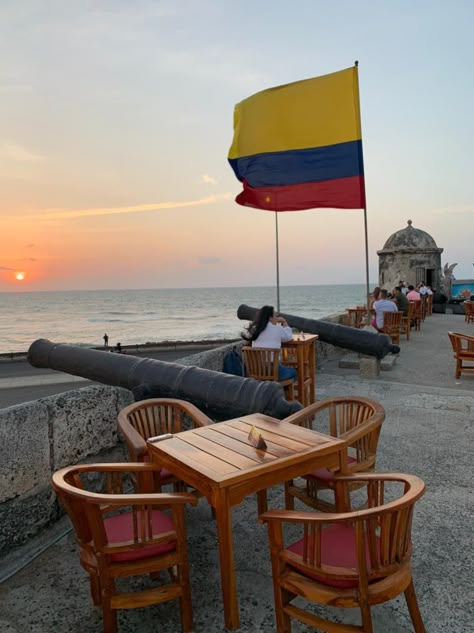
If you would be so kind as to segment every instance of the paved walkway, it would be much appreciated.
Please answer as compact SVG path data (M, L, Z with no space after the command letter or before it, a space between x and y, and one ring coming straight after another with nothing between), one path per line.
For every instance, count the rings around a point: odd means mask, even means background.
M428 633L466 633L474 631L474 575L473 538L474 510L472 449L474 438L474 375L454 380L454 363L447 335L449 329L474 334L474 327L458 316L432 315L408 343L402 340L400 356L394 370L382 373L378 380L362 380L356 370L339 369L336 361L328 362L317 374L317 397L350 394L364 395L382 402L387 414L379 441L378 470L408 472L421 476L427 484L427 492L416 507L413 531L414 545L413 572L423 618ZM71 534L62 538L27 567L0 586L0 632L5 633L89 633L101 631L100 613L91 606L87 577L79 566L73 538ZM241 615L242 633L274 632L273 599L266 528L258 525L255 498L251 496L233 512L234 537ZM187 511L188 547L190 559L195 629L196 633L216 633L224 631L215 526L206 502L201 501L198 507ZM119 633L174 633L180 630L177 605L169 603L153 607L120 613ZM412 630L404 600L400 598L373 609L375 631L382 633L408 633ZM283 501L281 488L270 492L270 505L282 507ZM294 624L293 633L310 631L306 626ZM354 622L357 614L351 611L343 615Z

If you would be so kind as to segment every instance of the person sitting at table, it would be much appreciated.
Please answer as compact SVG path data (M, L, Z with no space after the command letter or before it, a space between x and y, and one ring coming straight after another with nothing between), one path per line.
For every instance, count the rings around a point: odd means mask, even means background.
M409 285L408 288L409 292L407 293L407 297L409 301L420 301L421 297L419 293L415 290L413 285Z
M377 301L380 297L380 292L381 290L379 286L376 286L373 290L371 294L369 296L369 306L371 310L373 309L373 305L375 301Z
M281 343L291 341L293 336L292 330L285 319L274 312L274 307L265 305L258 312L254 320L249 325L245 332L242 333L242 338L254 347L281 349ZM295 379L297 375L296 369L279 364L279 380Z
M389 292L385 289L380 290L380 299L374 302L373 307L375 311L375 318L372 324L379 332L383 330L384 322L383 312L397 312L397 306L394 301L392 301L387 298Z
M394 300L396 303L398 311L403 312L403 315L406 316L408 315L409 301L406 296L403 292L403 290L400 286L394 287L393 296Z

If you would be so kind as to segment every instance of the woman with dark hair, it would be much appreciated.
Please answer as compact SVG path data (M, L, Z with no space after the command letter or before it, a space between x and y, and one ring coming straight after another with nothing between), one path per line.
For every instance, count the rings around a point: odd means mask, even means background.
M273 306L263 306L258 312L254 320L248 327L246 331L242 333L242 337L254 347L281 349L282 342L287 342L291 340L293 335L292 331L287 322L284 318L276 314ZM295 368L279 365L279 380L284 380L292 378L296 378L297 374Z

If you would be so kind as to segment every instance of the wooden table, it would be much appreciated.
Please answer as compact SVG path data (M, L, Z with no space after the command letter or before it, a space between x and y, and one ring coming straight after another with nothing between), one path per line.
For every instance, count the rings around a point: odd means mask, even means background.
M282 364L295 367L297 372L298 399L304 407L315 402L315 368L316 342L319 338L318 335L303 333L293 334L292 340L282 344Z
M277 484L323 467L344 471L346 466L346 447L343 441L260 414L255 414L183 432L163 440L147 441L150 456L178 477L202 492L215 510L219 547L223 600L226 628L233 629L239 628L239 614L233 548L231 508L240 503L245 496L259 491L266 496L266 489ZM253 424L261 433L267 445L267 450L257 450L247 437Z
M359 329L364 327L366 324L364 318L367 314L367 308L364 306L359 306L355 308L349 308L345 310L348 314L349 326L354 327Z

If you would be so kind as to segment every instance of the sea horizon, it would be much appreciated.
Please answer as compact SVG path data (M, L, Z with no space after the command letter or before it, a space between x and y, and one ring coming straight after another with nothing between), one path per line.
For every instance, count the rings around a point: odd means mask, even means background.
M37 291L5 292L0 295L0 353L24 353L37 338L46 338L56 343L64 343L95 347L103 345L103 336L107 333L112 348L119 342L123 345L131 345L172 341L190 342L238 339L247 323L237 318L237 309L242 303L256 308L266 304L277 307L276 286L230 286L221 287L102 290ZM280 286L280 311L300 317L319 319L365 302L366 284L333 284L303 285Z

